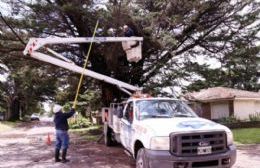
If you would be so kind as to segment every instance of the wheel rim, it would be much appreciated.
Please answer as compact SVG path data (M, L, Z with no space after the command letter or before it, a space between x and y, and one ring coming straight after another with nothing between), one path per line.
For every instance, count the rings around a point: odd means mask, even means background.
M143 168L143 160L141 156L137 161L136 166L136 168Z

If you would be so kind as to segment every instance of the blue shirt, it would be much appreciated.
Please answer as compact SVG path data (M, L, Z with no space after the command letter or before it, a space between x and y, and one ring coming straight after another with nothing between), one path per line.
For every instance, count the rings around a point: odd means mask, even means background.
M73 109L71 109L70 112L66 113L64 113L61 111L60 111L56 113L55 114L54 118L55 128L57 130L61 130L66 131L70 128L69 127L67 119L71 117L75 114L75 110Z
M127 37L131 37L135 35L133 30L129 27L128 28L124 35Z

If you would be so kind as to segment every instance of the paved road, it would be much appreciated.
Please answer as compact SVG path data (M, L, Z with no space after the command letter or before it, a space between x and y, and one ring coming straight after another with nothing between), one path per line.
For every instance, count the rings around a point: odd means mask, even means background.
M256 145L252 145L238 146L237 149L237 160L234 166L232 167L237 168L260 168L260 144Z
M47 168L61 168L59 167L70 168L72 167L79 168L79 167L86 168L134 168L135 167L133 159L132 159L126 155L121 147L109 148L102 144L98 144L94 142L89 142L85 141L74 135L71 135L71 144L70 148L68 152L68 158L72 161L66 164L58 163L54 163L54 149L53 145L50 146L46 144L47 137L48 133L53 141L54 137L54 130L52 124L45 122L36 122L21 126L10 131L0 133L0 168Z
M69 158L71 162L67 164L55 163L53 157L53 147L46 144L47 135L50 134L52 141L54 138L54 130L52 124L45 122L36 122L21 126L10 131L0 133L0 168L26 168L30 167L41 168L58 168L62 167L67 168L67 167L98 168L135 168L134 160L132 159L124 153L123 148L119 147L108 148L104 145L86 141L74 135L71 135L71 145L69 151ZM260 168L260 145L248 145L246 146L238 146L238 152L237 161L233 168Z

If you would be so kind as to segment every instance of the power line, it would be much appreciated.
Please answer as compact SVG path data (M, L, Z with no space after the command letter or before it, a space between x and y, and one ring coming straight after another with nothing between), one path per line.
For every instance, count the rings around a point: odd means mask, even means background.
M22 39L15 31L9 23L8 25L8 23L3 16L1 12L0 11L0 16L4 23L10 28L12 32L25 47L26 45L26 44Z

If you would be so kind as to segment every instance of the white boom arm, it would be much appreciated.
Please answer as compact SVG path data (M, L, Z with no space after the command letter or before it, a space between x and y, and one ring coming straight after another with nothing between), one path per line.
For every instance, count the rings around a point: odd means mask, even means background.
M102 81L118 86L121 90L129 94L130 93L126 90L135 91L139 91L142 89L135 86L126 83L115 79L95 72L90 70L84 69L81 67L76 65L72 62L58 53L48 48L47 47L47 51L48 51L59 58L53 58L55 57L36 51L36 50L48 44L61 44L80 43L87 43L91 42L92 39L87 37L88 38L81 37L79 38L34 38L30 39L24 51L23 50L24 55L28 55L28 54L33 58L64 68L81 74L82 73L87 76L89 76ZM135 41L140 41L140 42L144 39L141 37L97 37L95 38L94 38L93 42L114 42Z
M90 43L92 40L92 38L90 37L78 37L64 38L60 38L56 37L54 38L31 38L28 43L23 53L26 55L29 53L34 51L44 46L45 45L58 44L62 44L81 43ZM94 43L109 42L116 42L133 41L143 41L143 37L94 37L93 40Z

